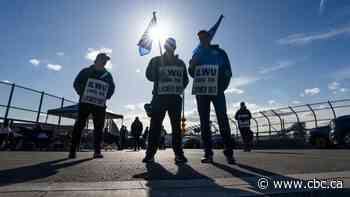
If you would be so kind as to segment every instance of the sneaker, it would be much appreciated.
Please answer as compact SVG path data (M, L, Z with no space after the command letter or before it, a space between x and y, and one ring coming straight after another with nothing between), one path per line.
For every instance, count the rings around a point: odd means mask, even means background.
M176 164L187 163L188 161L188 159L183 155L176 155L175 158L175 162Z
M153 156L151 157L147 156L141 161L144 163L153 163L155 161Z
M202 163L213 163L213 157L211 156L204 156L201 160Z
M76 152L70 152L68 156L69 159L75 159L76 157Z
M101 153L97 153L95 152L93 156L94 159L99 159L103 158L103 155Z
M232 165L236 164L235 160L233 156L228 156L227 158L226 156L227 163Z

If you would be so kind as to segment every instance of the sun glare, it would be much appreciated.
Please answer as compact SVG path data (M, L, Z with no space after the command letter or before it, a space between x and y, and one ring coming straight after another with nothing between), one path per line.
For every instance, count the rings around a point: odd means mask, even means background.
M167 28L166 28L160 24L156 24L158 25L154 27L150 30L150 35L151 39L157 42L160 41L162 43L164 43L165 39L169 36L167 32L166 33Z

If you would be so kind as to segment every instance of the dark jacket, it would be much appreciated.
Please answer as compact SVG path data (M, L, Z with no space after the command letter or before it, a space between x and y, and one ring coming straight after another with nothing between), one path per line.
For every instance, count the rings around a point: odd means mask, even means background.
M235 118L238 122L239 127L242 128L250 127L250 121L252 117L251 113L250 112L247 108L241 108L236 112L235 117Z
M218 93L222 93L228 88L232 75L231 65L228 57L225 51L222 49L217 45L213 45L209 48L203 48L196 53L192 58L192 60L196 59L197 63L198 64L194 66L190 66L188 70L191 77L194 78L195 66L208 65L219 65L218 86Z
M178 54L172 57L170 57L165 54L162 56L157 56L151 59L148 65L146 72L146 78L150 81L154 82L153 91L152 90L153 95L158 95L157 91L158 89L159 69L160 66L177 66L182 67L184 68L183 79L183 88L185 89L187 86L189 81L187 73L186 65L185 64L182 60L178 58Z
M137 137L141 136L143 130L143 126L141 122L142 121L136 120L132 123L131 128L131 133L133 137Z
M77 93L80 97L83 95L85 88L87 82L89 78L98 79L103 81L109 84L109 86L107 94L107 99L110 99L114 93L115 87L114 81L112 76L106 69L100 70L96 69L94 65L90 65L92 66L85 68L81 70L77 76L74 81L74 88ZM101 76L105 75L104 76L104 77Z

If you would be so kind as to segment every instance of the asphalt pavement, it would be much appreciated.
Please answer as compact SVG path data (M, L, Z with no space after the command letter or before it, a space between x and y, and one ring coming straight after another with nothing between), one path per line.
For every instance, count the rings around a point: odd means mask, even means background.
M211 196L219 194L223 196L245 196L268 195L281 196L294 194L291 196L311 194L318 196L323 195L328 196L328 194L349 196L348 184L350 179L350 150L255 150L251 152L244 152L238 149L235 153L237 164L232 166L226 163L225 158L220 150L215 151L213 164L203 164L199 161L203 154L201 150L186 150L185 154L189 160L188 164L180 165L174 165L174 155L171 149L157 151L155 163L147 165L141 162L144 155L144 151L135 152L131 150L104 152L104 159L92 159L92 152L79 152L77 159L67 159L67 153L61 152L0 152L0 196L70 196L187 196ZM308 188L290 190L286 189L266 188L262 189L258 183L260 179L265 177L271 180L307 180L316 179L342 181L342 189L307 190Z

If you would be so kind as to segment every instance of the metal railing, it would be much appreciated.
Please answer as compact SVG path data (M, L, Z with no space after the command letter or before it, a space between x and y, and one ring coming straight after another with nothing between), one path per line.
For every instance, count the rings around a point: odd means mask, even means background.
M42 123L54 125L72 125L74 121L60 116L55 116L47 114L47 110L57 108L63 107L75 104L77 103L71 100L41 91L36 90L13 83L6 82L0 80L0 118L5 126L11 121L29 123Z
M328 125L331 120L344 115L350 115L350 99L339 100L329 101L307 104L291 106L259 111L252 113L251 128L257 141L258 140L263 137L284 136L290 132L298 130L297 126L301 127L298 129L306 133L311 129L323 126ZM229 118L231 126L231 132L235 137L239 137L240 135L237 122L234 119L234 114L229 114ZM199 122L195 121L188 129L192 131L199 128ZM212 121L217 126L217 121Z

